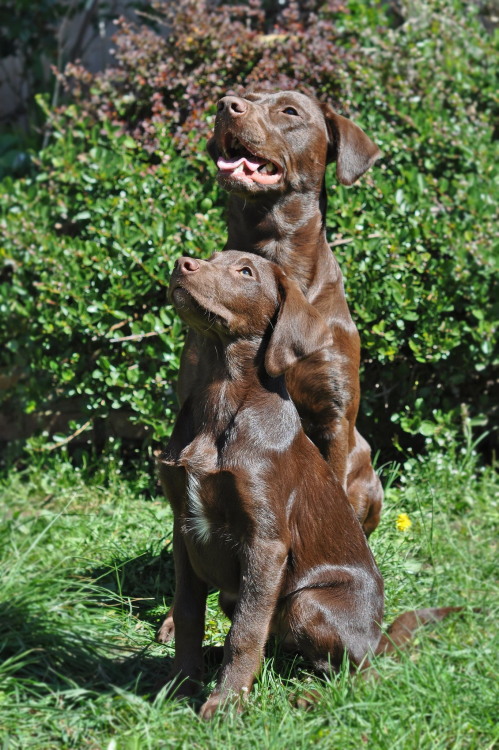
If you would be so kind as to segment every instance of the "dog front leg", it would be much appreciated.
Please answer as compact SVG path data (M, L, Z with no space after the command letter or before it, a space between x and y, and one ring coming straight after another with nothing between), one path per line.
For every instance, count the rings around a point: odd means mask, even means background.
M176 586L174 599L173 616L175 631L175 656L170 678L178 684L177 695L186 696L191 695L197 691L203 676L203 662L202 645L204 634L204 627L207 592L207 585L195 573L190 562L186 547L176 521L174 527L173 544Z
M336 417L326 424L313 425L307 432L309 437L319 449L341 486L346 490L347 476L347 463L349 448L350 424L345 417Z
M216 687L202 707L200 713L202 719L210 719L219 706L229 701L245 700L250 690L255 676L260 666L272 619L279 595L288 551L283 543L276 541L266 541L245 550L241 564L241 577L239 598L235 608L231 628L224 643L224 659Z

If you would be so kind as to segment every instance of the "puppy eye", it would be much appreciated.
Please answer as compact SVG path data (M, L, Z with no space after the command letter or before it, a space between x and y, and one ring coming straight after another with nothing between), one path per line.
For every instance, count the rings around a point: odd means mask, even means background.
M296 109L290 106L284 109L283 112L284 113L289 115L298 116L298 113Z
M253 276L252 270L248 267L244 267L239 270L240 275L241 274L247 276Z

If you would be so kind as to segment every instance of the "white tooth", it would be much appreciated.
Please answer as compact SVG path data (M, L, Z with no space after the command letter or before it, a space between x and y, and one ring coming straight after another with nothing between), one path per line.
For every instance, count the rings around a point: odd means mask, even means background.
M233 172L233 174L241 172L245 171L244 170L244 166L242 162Z
M266 172L268 174L274 174L276 170L276 168L274 164L270 162L266 163L262 171Z

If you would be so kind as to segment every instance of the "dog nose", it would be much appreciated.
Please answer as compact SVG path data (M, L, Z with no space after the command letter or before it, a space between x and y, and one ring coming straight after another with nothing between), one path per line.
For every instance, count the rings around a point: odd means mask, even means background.
M193 273L199 270L200 266L199 262L192 258L186 257L182 257L177 260L177 267L184 275L188 275L189 273Z
M247 101L239 97L233 96L225 96L219 100L217 107L218 112L226 112L233 116L239 116L245 114L248 109L248 105Z

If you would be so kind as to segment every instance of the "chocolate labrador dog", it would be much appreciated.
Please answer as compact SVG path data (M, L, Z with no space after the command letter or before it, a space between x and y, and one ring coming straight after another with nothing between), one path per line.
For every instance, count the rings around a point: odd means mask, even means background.
M327 243L324 226L326 202L325 173L327 163L335 161L337 177L342 184L352 185L380 156L380 151L358 126L338 114L329 106L298 92L283 91L275 93L248 93L243 97L226 96L219 101L214 134L207 147L218 168L218 182L229 191L227 246L262 256L278 264L290 278L296 281L307 299L323 317L331 331L334 343L302 359L286 372L286 386L298 410L305 432L318 447L344 488L367 537L378 526L384 492L372 466L370 446L355 428L360 392L359 379L360 339L347 305L339 266ZM202 343L196 331L190 331L183 351L178 387L181 406L192 393L198 369L208 366L202 359ZM173 619L170 611L156 633L158 642L167 642L173 637Z
M198 690L203 668L202 648L207 590L210 585L220 590L220 606L233 623L224 645L224 658L216 687L200 710L202 718L210 718L220 704L246 696L258 671L269 634L273 634L288 648L301 652L319 673L340 667L345 654L354 666L387 647L392 640L404 640L417 622L443 618L451 609L422 610L403 615L388 639L380 630L384 603L383 582L362 530L340 481L304 431L296 408L287 391L286 374L304 360L334 345L334 334L315 307L306 300L297 282L287 277L279 266L250 253L226 251L207 261L179 258L170 283L169 296L183 320L197 332L199 352L205 366L197 369L190 394L184 401L169 443L159 458L160 479L174 511L174 552L176 583L174 606L175 654L172 678L177 679L182 695Z
M318 447L344 488L367 536L378 526L383 494L380 482L372 467L369 446L355 429L359 400L360 340L346 301L340 269L326 240L324 225L326 204L325 171L328 163L335 162L337 178L343 185L352 185L380 156L379 149L358 126L335 112L330 106L298 92L282 91L275 93L252 92L241 97L227 96L219 100L214 132L207 149L218 166L218 181L229 193L227 247L260 255L278 264L290 278L297 282L306 298L325 319L333 335L333 344L312 354L287 371L286 386L297 408L306 433ZM197 359L196 334L188 342L180 377L179 390L181 402L191 393Z

